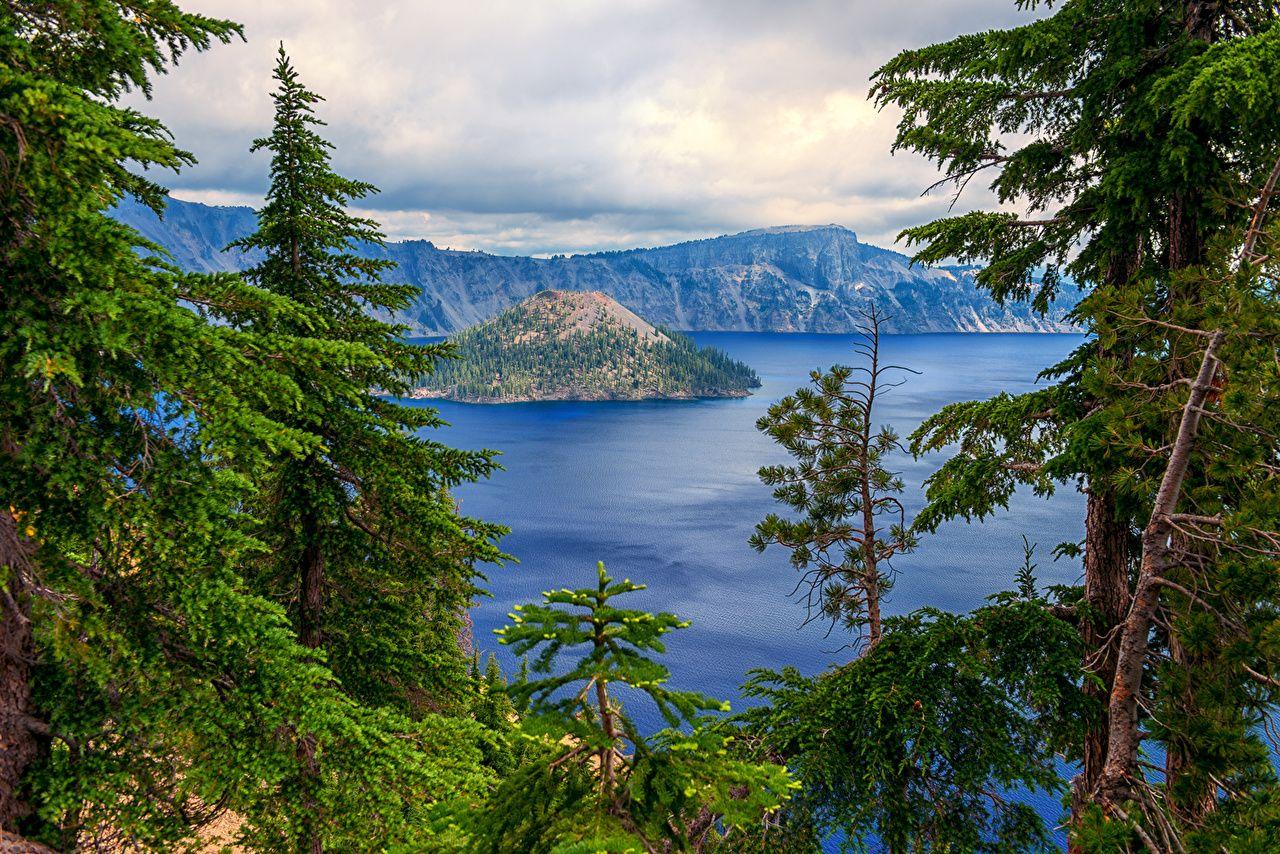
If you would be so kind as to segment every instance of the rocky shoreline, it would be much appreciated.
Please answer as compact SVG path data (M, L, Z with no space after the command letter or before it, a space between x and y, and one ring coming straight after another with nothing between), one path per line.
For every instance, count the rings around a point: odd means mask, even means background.
M709 390L702 393L659 393L631 395L613 392L595 392L584 389L558 389L534 395L510 395L495 397L476 397L459 395L450 390L416 388L408 396L413 399L442 399L454 402L485 405L537 402L630 402L655 401L683 401L744 398L749 397L753 392L742 390Z

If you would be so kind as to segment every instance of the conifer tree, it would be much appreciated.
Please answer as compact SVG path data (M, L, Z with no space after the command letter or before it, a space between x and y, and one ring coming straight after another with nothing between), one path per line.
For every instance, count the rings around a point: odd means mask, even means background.
M314 436L266 414L302 404L303 392L283 362L299 374L329 372L346 357L282 329L307 329L316 322L313 309L230 277L179 274L104 211L128 194L160 210L165 192L132 169L180 168L192 158L174 147L159 122L115 102L127 89L149 92L149 80L184 54L239 35L236 24L184 12L166 0L130 5L60 2L7 4L0 13L0 239L5 285L0 295L0 426L0 579L4 590L0 636L0 827L61 847L172 849L226 807L253 823L289 813L278 783L295 762L281 729L301 723L313 732L362 731L367 716L331 688L332 677L296 644L281 609L244 588L239 570L263 545L245 534L244 510L254 495L245 473L264 469L281 452L304 455L321 446ZM209 320L209 314L275 316L281 329L255 329Z
M885 378L909 370L880 361L880 314L874 306L863 312L865 323L862 339L853 346L865 363L857 367L834 365L827 373L811 372L811 383L773 405L755 425L786 449L796 463L760 468L761 481L774 487L774 497L801 515L798 521L771 514L758 525L750 541L759 552L776 543L791 550L791 563L804 574L799 586L807 589L806 600L810 618L818 614L849 629L867 627L869 646L874 646L882 636L881 602L891 586L890 559L915 548L915 538L906 525L905 509L898 497L904 487L900 478L885 468L885 455L902 449L897 435L890 427L874 427L874 409L878 395L904 382Z
M873 91L880 104L903 108L896 146L932 157L958 187L986 172L1000 201L1022 206L1022 213L967 213L906 231L924 262L953 257L984 264L977 281L999 299L1032 296L1044 307L1067 275L1090 292L1073 316L1092 336L1072 357L1045 373L1056 385L1032 393L952 406L928 421L913 438L917 453L957 445L959 450L932 480L921 525L928 529L949 516L982 517L1001 507L1020 484L1042 493L1072 482L1087 492L1083 589L1076 614L1085 646L1083 692L1095 701L1089 729L1074 755L1082 765L1073 790L1077 843L1086 806L1099 802L1112 818L1131 814L1117 800L1145 789L1144 774L1132 759L1105 773L1117 754L1116 701L1127 689L1116 677L1122 627L1134 601L1133 578L1149 551L1139 536L1157 503L1162 459L1176 439L1181 403L1170 406L1169 393L1184 393L1202 359L1202 340L1186 328L1206 333L1226 328L1211 310L1258 291L1238 284L1232 300L1214 293L1226 260L1275 200L1269 191L1258 209L1251 202L1275 164L1280 80L1274 72L1280 36L1275 3L1202 1L1168 4L1115 0L1068 2L1022 27L967 36L899 55L875 74ZM1156 595L1164 624L1155 637L1168 663L1146 661L1161 678L1146 684L1143 705L1179 731L1154 729L1166 756L1167 801L1174 825L1197 826L1218 806L1208 772L1245 773L1254 686L1238 666L1231 675L1205 655L1206 622L1169 614L1183 605L1167 587ZM1236 488L1193 466L1189 488L1205 506L1231 506ZM1217 586L1236 571L1208 546L1195 559L1202 583ZM1259 451L1231 442L1221 465L1244 468ZM1228 325L1248 335L1262 315L1245 313ZM1268 593L1254 589L1247 610L1266 607ZM1125 715L1123 741L1131 742L1138 720ZM1213 744L1207 732L1231 733Z
M801 841L798 849L761 845L761 850L814 850L804 841L842 839L850 850L1017 852L1054 850L1048 822L1011 790L1059 795L1064 788L1053 753L1078 734L1079 693L1075 683L1080 644L1074 626L1062 620L1035 618L1052 605L1045 599L1003 593L992 603L962 616L931 609L886 619L881 641L853 660L808 678L795 669L753 671L743 691L765 702L741 715L745 736L761 743L766 754L785 761L800 786L774 838Z
M392 264L358 255L359 247L382 244L375 222L349 213L345 206L375 191L371 185L337 176L330 164L332 146L319 135L315 105L322 99L302 85L282 45L275 70L275 122L271 135L255 141L253 149L271 151L271 183L256 232L228 247L262 255L262 261L242 273L250 283L309 308L305 329L281 315L239 315L232 321L256 330L309 335L323 347L347 356L340 369L322 374L299 369L292 377L302 391L301 403L276 413L281 420L320 439L318 447L267 471L254 510L262 525L259 533L270 548L254 573L262 592L288 605L302 645L322 652L344 691L363 704L414 713L461 706L467 683L467 659L458 644L462 614L472 599L475 561L498 560L497 528L459 517L448 489L492 472L492 454L457 451L417 434L443 424L434 410L394 402L448 350L442 345L416 345L403 340L404 329L377 318L409 304L414 287L381 281ZM322 849L321 751L313 734L298 735L304 801L313 807L307 845L314 852Z
M791 789L785 769L735 757L727 751L727 734L701 716L706 710L727 711L727 705L698 693L666 688L669 670L649 654L665 652L663 636L688 624L674 615L618 607L612 600L645 588L626 579L616 582L599 563L596 587L545 591L542 603L518 606L499 636L518 655L537 652L531 670L544 676L512 685L517 706L525 707L523 729L541 745L538 756L502 783L475 826L474 848L485 851L552 851L634 852L667 849L685 850L693 839L713 832L716 823L726 832L755 824L784 801ZM623 706L624 696L649 699L670 728L646 738ZM556 665L562 653L581 652L567 667Z

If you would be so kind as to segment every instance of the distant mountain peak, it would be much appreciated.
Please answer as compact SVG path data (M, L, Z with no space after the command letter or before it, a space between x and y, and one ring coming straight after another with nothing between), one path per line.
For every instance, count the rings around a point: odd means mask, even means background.
M820 232L836 232L845 233L856 240L856 234L846 227L834 223L823 225L802 225L798 224L773 226L753 229L729 236L735 237Z

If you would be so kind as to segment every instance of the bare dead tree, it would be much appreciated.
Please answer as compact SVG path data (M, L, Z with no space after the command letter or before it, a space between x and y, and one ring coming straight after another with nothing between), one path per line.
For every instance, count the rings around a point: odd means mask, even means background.
M1213 379L1218 367L1216 356L1225 336L1220 330L1211 334L1189 396L1183 407L1178 431L1149 519L1142 536L1142 557L1132 603L1121 632L1115 677L1108 705L1109 723L1108 749L1098 790L1104 804L1118 804L1129 799L1140 739L1138 723L1138 701L1149 645L1150 634L1162 583L1176 556L1169 539L1174 535L1173 517L1179 501L1206 399L1214 387Z

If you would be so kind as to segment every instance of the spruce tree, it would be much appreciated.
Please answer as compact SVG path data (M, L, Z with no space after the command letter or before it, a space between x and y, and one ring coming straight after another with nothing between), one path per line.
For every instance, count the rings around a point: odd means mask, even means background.
M133 232L104 213L127 194L160 210L165 192L134 170L184 167L192 158L172 145L162 124L115 101L129 89L149 92L149 80L184 54L239 35L236 24L183 12L165 0L130 7L69 1L6 5L0 13L0 239L5 285L0 294L0 461L0 578L4 588L0 651L0 826L63 848L173 848L227 807L253 823L289 814L278 783L295 760L280 731L300 722L317 732L360 731L365 716L331 687L332 677L295 642L281 609L244 588L239 569L264 546L245 533L244 511L255 495L245 473L262 470L281 452L303 455L321 447L315 436L266 414L303 403L303 391L282 364L288 359L296 373L331 371L337 356L303 337L210 321L210 313L274 316L301 330L315 322L313 309L229 277L178 274Z
M322 99L302 85L282 45L275 70L275 122L270 136L255 141L253 149L271 152L271 183L256 232L229 247L262 256L260 262L242 273L249 282L310 309L304 325L281 314L235 315L229 321L256 331L309 336L322 348L346 357L338 370L322 373L300 369L291 375L301 391L301 401L275 413L282 421L319 438L317 447L266 470L253 511L262 525L258 532L270 548L252 572L261 592L288 606L301 643L330 665L342 689L361 704L413 714L460 707L466 697L467 659L459 645L463 613L473 597L475 562L501 558L494 544L499 529L459 516L448 490L494 470L493 454L456 451L418 433L443 424L434 410L394 402L448 350L442 345L417 345L403 340L404 329L379 318L409 304L414 287L381 280L392 264L359 254L383 241L374 221L350 214L345 207L375 191L371 185L337 176L330 164L332 146L319 135L315 106ZM298 733L303 801L313 806L307 848L322 849L321 752L314 733Z
M1073 316L1092 336L1069 359L1045 373L1057 383L1041 391L948 407L916 432L914 450L960 449L932 479L921 525L929 529L950 516L983 517L1004 505L1022 484L1044 494L1071 483L1087 492L1083 588L1076 612L1084 644L1082 691L1094 701L1088 731L1072 756L1082 764L1073 791L1077 838L1090 804L1099 804L1111 818L1136 820L1137 809L1118 802L1151 790L1134 755L1117 740L1116 710L1138 700L1116 676L1123 625L1134 601L1133 577L1151 550L1139 538L1157 504L1161 469L1175 441L1184 397L1202 360L1203 334L1226 330L1250 336L1265 313L1245 312L1226 323L1220 307L1258 296L1227 271L1226 261L1275 202L1270 192L1252 204L1275 164L1280 78L1275 74L1280 10L1273 3L1194 1L1172 4L1123 0L1068 0L1020 28L971 35L901 54L875 73L873 92L880 103L903 108L896 146L932 157L958 187L986 173L999 200L1022 207L1021 213L967 213L906 231L923 262L952 257L984 264L977 281L999 299L1033 296L1043 308L1067 277L1090 292ZM1257 684L1245 671L1204 656L1206 632L1224 642L1224 622L1173 616L1185 603L1167 587L1156 594L1161 623L1147 665L1158 678L1144 684L1144 709L1161 709L1155 734L1166 756L1163 828L1198 826L1220 801L1205 775L1212 767L1229 776L1252 767L1249 729ZM1245 499L1233 485L1194 465L1186 488L1206 507L1230 507ZM1216 589L1237 571L1213 546L1204 544L1192 562L1202 583ZM1263 450L1232 441L1219 450L1221 465L1242 472ZM1244 610L1268 609L1268 591L1253 589ZM1140 718L1125 715L1122 741L1131 744ZM1238 285L1229 299L1213 284L1225 277Z

